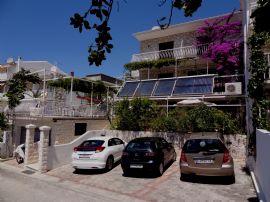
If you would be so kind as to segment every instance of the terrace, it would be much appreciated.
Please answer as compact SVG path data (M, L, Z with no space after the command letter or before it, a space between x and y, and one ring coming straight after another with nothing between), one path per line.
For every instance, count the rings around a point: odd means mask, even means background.
M186 58L191 58L199 56L203 53L208 50L208 44L204 44L206 45L194 46L190 46L180 47L172 49L163 50L159 51L147 52L138 54L134 54L132 57L131 62L154 61L152 60L155 60L169 58L181 59Z

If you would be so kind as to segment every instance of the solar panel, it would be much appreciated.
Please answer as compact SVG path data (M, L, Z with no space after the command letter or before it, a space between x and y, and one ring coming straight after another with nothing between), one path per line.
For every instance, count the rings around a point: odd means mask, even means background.
M124 86L120 91L118 95L120 97L132 97L139 83L140 82L126 82Z
M153 89L156 83L156 80L152 80L148 81L142 81L136 91L135 96L151 96Z
M178 78L174 90L173 95L184 94L199 94L212 93L213 80L213 76L208 76L206 77L201 77L183 78Z
M170 96L174 86L175 80L176 79L165 79L163 80L159 80L157 86L153 95L156 96Z

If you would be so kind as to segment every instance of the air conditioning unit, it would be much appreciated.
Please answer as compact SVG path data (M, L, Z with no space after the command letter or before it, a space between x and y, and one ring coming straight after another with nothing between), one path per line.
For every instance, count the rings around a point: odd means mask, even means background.
M242 94L242 83L240 82L234 82L232 83L225 83L225 94L232 95Z

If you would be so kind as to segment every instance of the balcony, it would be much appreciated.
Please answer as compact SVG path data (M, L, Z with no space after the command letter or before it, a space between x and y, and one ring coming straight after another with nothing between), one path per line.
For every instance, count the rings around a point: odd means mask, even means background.
M152 60L154 60L170 58L180 59L187 58L191 58L199 56L203 53L208 50L208 44L204 44L206 45L194 46L188 46L171 49L159 51L149 52L142 53L138 54L134 54L132 57L131 62L154 61Z

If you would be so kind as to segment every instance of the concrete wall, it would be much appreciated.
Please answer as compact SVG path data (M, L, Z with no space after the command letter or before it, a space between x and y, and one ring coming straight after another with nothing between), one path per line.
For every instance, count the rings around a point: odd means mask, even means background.
M256 135L256 155L257 155L255 167L255 173L256 179L258 183L263 196L265 199L265 201L270 201L270 160L269 156L270 152L270 132L265 130L258 130L257 128Z
M94 131L89 131L84 134L71 142L67 144L57 145L49 147L48 154L48 169L50 170L61 166L67 164L71 163L71 157L73 150L73 148L77 146L85 140L91 137L98 136L102 134L108 135L119 138L127 142L137 137L152 136L156 136L163 137L169 142L173 143L176 150L180 150L182 148L186 138L190 136L190 134L169 133L165 132L133 131L128 131L106 130L96 130ZM232 135L226 137L226 141L230 141L233 143L228 148L232 151L232 156L235 158L239 158L241 159L245 157L245 146L244 147L245 141L242 140L247 136L239 135ZM235 149L239 147L239 150ZM240 151L243 149L244 151ZM236 153L239 152L239 154Z
M87 131L92 130L100 130L109 127L109 123L108 120L98 119L81 118L77 117L79 118L38 118L30 120L18 119L15 121L16 127L15 131L16 135L16 146L19 145L21 131L21 127L29 124L33 124L39 127L46 125L46 126L50 126L52 131L51 143L54 144L63 144L68 143L77 138L79 136L75 136L75 123L87 123Z
M160 51L159 50L159 43L169 42L170 41L174 41L174 48L177 48L183 46L191 46L196 44L196 41L195 32L185 32L187 33L182 33L169 36L165 37L152 39L148 40L142 41L140 45L140 49L141 53L146 52Z
M96 130L98 131L92 130L94 131L89 131L85 133L86 134L80 136L76 139L72 141L69 143L60 145L50 146L48 149L48 170L50 170L61 166L67 164L71 162L71 157L73 150L73 148L77 146L87 139L96 136L101 136L99 135L104 134L106 133L102 130Z

